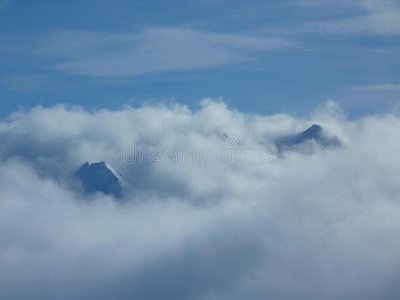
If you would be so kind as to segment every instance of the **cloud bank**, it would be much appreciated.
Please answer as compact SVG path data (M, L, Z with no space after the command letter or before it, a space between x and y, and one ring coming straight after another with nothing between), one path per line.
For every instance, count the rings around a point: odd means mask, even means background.
M302 118L281 114L267 116L241 113L218 101L205 100L195 112L182 105L147 105L137 108L127 107L118 111L101 110L88 112L79 107L60 105L48 108L40 107L14 113L0 124L0 299L179 299L225 300L238 299L398 299L400 295L398 280L400 273L400 161L398 157L400 117L394 115L368 116L354 121L348 120L335 102L329 102L318 108L310 116ZM225 147L226 135L238 137L238 149L258 150L268 148L271 154L271 164L221 164L211 161L207 165L125 164L122 154L134 144L143 149L176 150L195 149L201 152L216 147ZM69 182L70 175L86 160L93 162L105 159L135 186L125 203L120 203L100 193L88 198L73 189ZM338 135L343 142L343 147L324 150L316 146L311 154L290 152L278 157L271 141L277 137L302 131L314 123L323 125L327 131Z

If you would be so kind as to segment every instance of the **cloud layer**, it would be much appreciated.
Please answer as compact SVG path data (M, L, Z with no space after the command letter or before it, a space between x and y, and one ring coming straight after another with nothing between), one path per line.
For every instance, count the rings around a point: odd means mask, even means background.
M185 299L399 299L400 291L397 283L400 272L400 183L398 151L400 118L391 114L349 121L334 102L328 102L305 119L283 114L265 116L241 113L217 101L205 100L196 112L184 106L145 105L139 108L127 107L118 111L101 110L90 112L78 107L57 106L49 108L37 107L27 112L16 112L0 124L0 299ZM195 149L201 152L225 146L226 136L236 136L239 142L237 149L258 150L267 148L271 153L269 164L219 164L211 160L207 165L125 164L122 154L134 144L143 149L176 150ZM117 203L109 197L99 194L86 198L70 187L69 175L86 160L91 162L105 160L121 172L133 184L134 189L125 203ZM271 142L276 137L301 131L314 123L322 124L329 133L338 134L344 143L342 148L323 150L316 145L313 154L290 152L278 158Z
M224 65L239 63L253 59L254 53L258 51L266 51L284 49L292 46L292 43L284 39L257 37L239 34L215 33L180 27L154 27L131 33L118 33L77 31L61 32L53 35L43 41L43 47L37 52L40 54L60 57L63 61L52 66L54 69L77 75L112 77L134 76L175 71L199 70Z

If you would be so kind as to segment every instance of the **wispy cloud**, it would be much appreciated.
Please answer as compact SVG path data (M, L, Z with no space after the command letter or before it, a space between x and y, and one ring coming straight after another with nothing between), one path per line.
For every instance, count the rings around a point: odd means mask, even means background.
M0 10L8 7L11 3L15 1L16 0L0 0Z
M322 1L314 0L296 0L289 3L308 8L314 8L341 7L345 13L346 8L353 8L352 16L343 18L334 18L321 21L299 24L289 30L293 33L320 33L343 34L369 34L387 36L394 36L400 34L400 9L398 1L390 0L351 0L347 1L341 0Z
M39 89L45 86L47 81L43 75L39 74L11 74L0 78L0 85L12 90L23 91L30 91Z
M352 87L352 90L361 91L400 91L400 84L375 84L373 85L360 85Z
M51 68L71 74L79 75L113 77L136 76L152 73L161 73L175 71L198 70L248 61L256 58L255 53L265 51L284 49L293 46L292 42L283 39L259 37L240 34L234 34L207 32L188 28L174 27L165 27L163 28L147 28L141 31L133 33L122 33L71 31L54 34L44 41L42 48L37 53L59 57L61 61L51 66Z

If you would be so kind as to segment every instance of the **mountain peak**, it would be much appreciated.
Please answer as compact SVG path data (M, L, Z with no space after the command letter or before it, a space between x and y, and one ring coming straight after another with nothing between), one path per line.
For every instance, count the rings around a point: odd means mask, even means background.
M75 176L82 184L84 191L88 194L96 192L101 192L107 195L112 195L118 198L122 196L124 191L124 186L126 186L126 182L118 172L112 167L103 161L96 163L92 163L86 162L76 171Z
M317 124L313 124L313 125L309 127L309 128L304 131L306 134L306 132L315 133L320 133L322 130L322 126L321 126Z
M314 124L304 131L298 134L301 140L313 139L317 139L321 137L323 129L322 126L315 124Z
M284 151L304 144L305 143L313 140L324 148L340 146L341 142L337 136L332 137L328 137L324 135L323 129L322 125L314 124L304 131L299 133L287 136L282 137L276 140L275 143L276 146L279 151Z

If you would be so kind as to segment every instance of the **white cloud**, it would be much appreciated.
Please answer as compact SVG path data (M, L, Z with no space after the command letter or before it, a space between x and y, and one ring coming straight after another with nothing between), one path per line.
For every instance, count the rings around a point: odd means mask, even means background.
M89 112L77 107L56 106L51 108L37 107L27 112L17 112L0 124L0 276L0 299L166 299L219 299L399 299L400 291L397 283L400 267L400 181L398 152L400 119L393 115L367 117L354 121L347 120L335 103L331 102L317 109L309 118L297 118L284 114L267 116L245 114L228 108L224 103L206 100L198 111L192 111L184 106L149 105L134 109L130 107L117 111L102 110ZM201 152L225 145L226 134L239 138L239 149L257 150L267 145L275 158L273 147L268 143L276 137L300 131L315 123L322 124L345 142L342 148L323 151L317 147L312 155L289 153L272 164L218 164L211 161L206 165L126 165L121 154L134 143L145 149L173 150L196 149ZM93 161L106 160L132 182L135 189L125 204L117 204L105 196L97 195L89 201L69 188L66 179L85 160Z
M118 77L127 76L137 76L146 74L178 71L197 70L238 63L254 59L256 52L283 49L294 45L290 41L279 39L272 39L261 37L254 37L241 34L213 33L188 28L172 27L164 28L147 28L134 33L124 34L101 32L83 32L79 31L58 33L45 40L43 47L37 52L41 54L58 56L62 61L52 66L52 68L72 74L92 76Z

